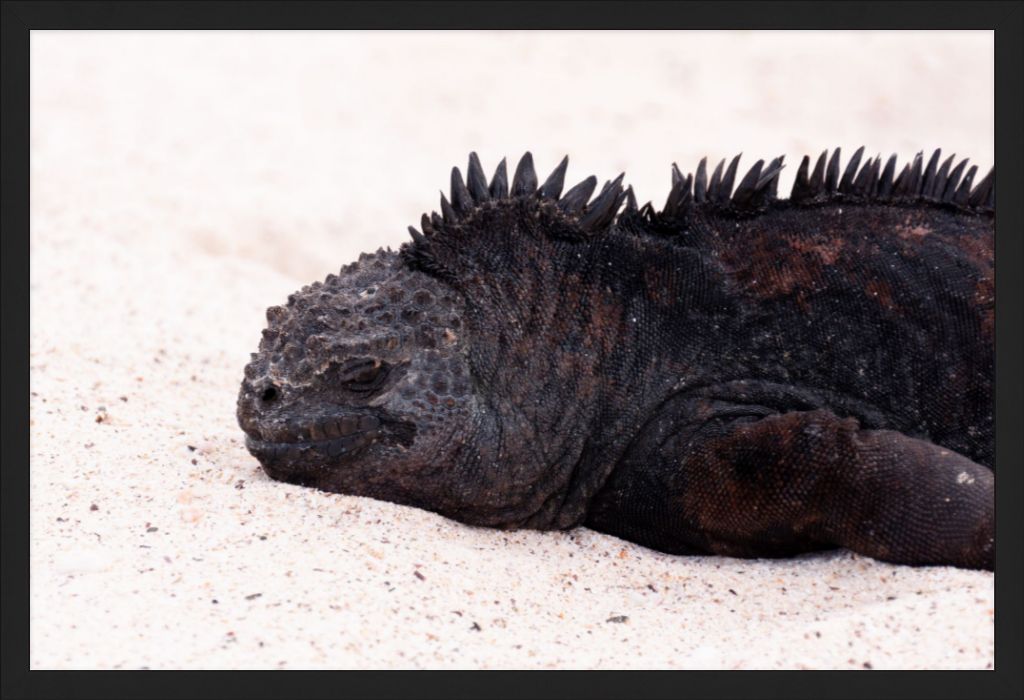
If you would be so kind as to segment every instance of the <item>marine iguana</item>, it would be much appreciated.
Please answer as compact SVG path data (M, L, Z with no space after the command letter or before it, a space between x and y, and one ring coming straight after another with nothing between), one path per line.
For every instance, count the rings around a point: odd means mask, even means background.
M620 175L597 192L593 175L562 194L567 158L539 185L530 152L521 158L510 183L504 159L489 182L475 153L470 155L466 179L453 168L450 193L399 251L377 250L267 310L268 327L245 372L236 410L249 449L273 479L424 508L465 523L500 528L562 529L582 525L666 552L775 557L839 547L898 564L994 568L993 319L994 170L974 185L976 169L936 151L925 164L921 153L896 176L896 157L862 160L862 147L840 171L840 149L801 162L789 200L776 197L782 158L756 162L735 187L739 156L708 173L707 158L686 178L673 164L671 193L661 210L638 202Z

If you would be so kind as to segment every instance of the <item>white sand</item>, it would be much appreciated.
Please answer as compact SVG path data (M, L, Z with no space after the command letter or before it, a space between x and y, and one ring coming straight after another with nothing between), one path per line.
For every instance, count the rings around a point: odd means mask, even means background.
M788 157L785 192L801 155L837 145L906 157L935 145L992 164L992 41L990 33L479 34L111 33L32 32L31 411L31 668L991 668L993 661L993 576L986 572L891 566L842 552L773 561L668 556L581 528L570 533L504 532L470 528L419 510L277 483L266 478L244 448L233 410L243 365L257 345L265 308L369 249L399 244L472 148L487 168L530 147L542 171L570 153L570 178L626 172L642 200L664 201L672 160L691 171L701 156Z

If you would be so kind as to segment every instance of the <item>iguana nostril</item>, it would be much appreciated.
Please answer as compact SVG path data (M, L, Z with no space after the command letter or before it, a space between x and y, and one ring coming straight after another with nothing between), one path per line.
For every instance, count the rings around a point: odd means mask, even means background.
M279 394L278 389L274 386L268 386L263 392L261 396L261 401L266 404L274 401L278 398Z

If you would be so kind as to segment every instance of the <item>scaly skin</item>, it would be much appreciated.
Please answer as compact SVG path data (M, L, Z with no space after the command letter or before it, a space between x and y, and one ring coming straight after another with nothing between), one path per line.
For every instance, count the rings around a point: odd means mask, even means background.
M708 182L702 163L696 178L678 175L665 209L640 208L616 180L589 204L590 180L558 199L565 161L539 189L529 154L520 162L509 193L502 165L489 185L472 156L467 184L453 172L452 197L399 254L380 251L293 295L286 306L271 308L260 351L246 369L237 409L250 449L273 478L425 508L467 523L506 528L567 528L583 524L666 552L778 557L837 546L901 564L994 568L992 179L958 188L963 168L918 161L898 179L871 160L857 173L859 153L840 181L837 156L810 176L805 159L791 200L775 200L774 183L782 159L753 169L732 193L734 167Z

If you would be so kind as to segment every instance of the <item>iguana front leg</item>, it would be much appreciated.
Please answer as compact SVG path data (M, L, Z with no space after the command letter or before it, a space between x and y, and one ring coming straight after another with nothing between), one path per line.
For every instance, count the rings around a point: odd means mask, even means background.
M782 556L831 547L843 547L874 558L901 564L994 568L994 472L948 449L891 430L862 430L855 418L841 418L825 409L710 419L695 430L682 430L657 441L657 446L614 477L596 504L588 524L597 529L629 537L659 549L677 552L709 552L741 557Z

